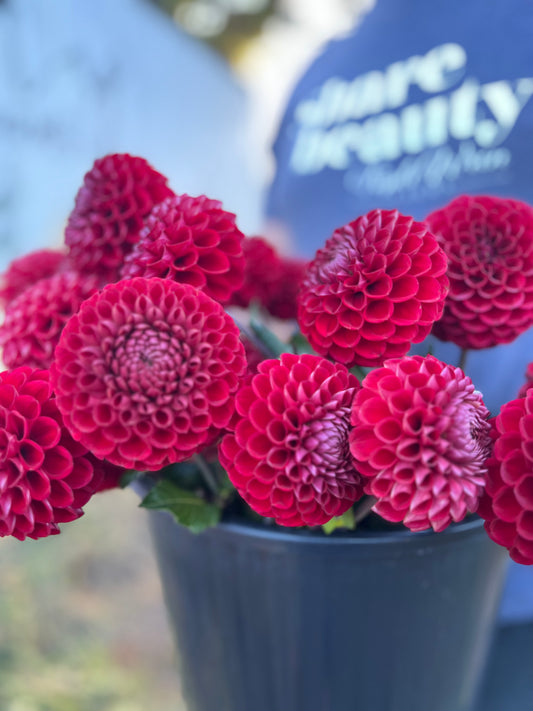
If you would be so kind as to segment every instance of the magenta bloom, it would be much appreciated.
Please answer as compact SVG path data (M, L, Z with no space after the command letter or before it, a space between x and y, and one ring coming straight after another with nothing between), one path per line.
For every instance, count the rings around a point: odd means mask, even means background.
M256 302L272 315L282 319L296 318L297 312L297 295L308 264L304 260L283 258L279 255L273 246L259 236L244 239L243 246L245 260L244 281L240 289L233 293L230 303L244 308L249 306L252 302Z
M233 432L225 436L219 448L220 461L240 494L251 507L261 515L274 518L280 525L289 526L320 525L345 512L362 494L361 478L355 468L349 451L348 440L350 409L359 382L343 366L312 355L296 355L284 353L279 360L266 360L259 364L257 374L251 378L249 385L240 389L236 398L236 415L232 424Z
M41 279L51 277L66 267L66 256L64 252L53 250L39 250L25 255L12 261L6 271L0 277L0 305L4 307L17 297L26 289Z
M28 537L35 539L59 533L58 524L79 518L83 513L82 508L102 482L103 470L101 465L95 467L91 456L81 444L75 442L64 427L52 393L48 371L20 367L0 374L0 536L10 535L22 540Z
M49 368L53 359L54 350L64 326L71 316L77 312L82 302L98 290L98 281L96 277L84 276L71 271L60 273L38 281L24 290L19 296L9 303L6 309L5 320L0 329L0 344L3 348L3 362L7 367L12 368L26 365L37 368Z
M488 461L488 471L485 492L482 498L478 512L485 520L485 529L492 540L508 549L512 559L521 564L533 565L533 391L530 390L524 397L511 401L503 406L499 415L495 418L493 431L494 447L493 455Z
M235 215L224 210L220 202L203 196L197 197L182 195L169 198L153 209L147 220L139 241L127 259L121 274L123 279L137 276L166 278L191 285L203 291L216 301L227 302L233 292L242 284L244 265L242 242L245 237L235 225Z
M533 324L533 208L523 202L487 196L461 196L452 201L449 205L430 214L425 221L437 237L449 260L448 275L451 282L442 319L434 326L434 333L440 339L453 342L465 349L481 349L512 341Z
M431 356L414 356L390 360L366 376L354 400L351 420L353 427L350 437L350 445L358 470L368 479L364 490L379 499L373 510L387 520L404 523L411 530L418 531L430 528L440 532L453 521L459 521L476 510L483 490L487 468L486 460L490 453L490 436L489 413L470 379L458 368L443 363Z
M347 365L373 366L382 364L387 357L405 355L412 344L422 341L442 314L448 286L445 254L425 225L394 211L375 210L336 230L323 249L318 251L308 270L299 295L298 321L302 332L317 352Z
M70 249L69 258L74 268L79 271L99 275L103 281L115 281L126 256L138 240L143 222L154 206L173 194L168 186L166 177L156 171L142 158L124 154L114 154L98 159L84 178L84 182L75 199L75 206L69 218L65 233L65 242Z
M128 469L157 470L171 463L183 461L197 452L228 424L233 413L234 394L246 369L246 360L238 329L219 304L193 287L168 280L136 278L109 285L82 305L78 314L69 321L62 334L52 368L52 379L59 408L72 435L98 457Z
M265 307L270 314L280 319L296 319L298 311L298 298L303 280L308 268L308 262L300 259L282 258L277 271L277 278L276 283L271 290L265 303Z

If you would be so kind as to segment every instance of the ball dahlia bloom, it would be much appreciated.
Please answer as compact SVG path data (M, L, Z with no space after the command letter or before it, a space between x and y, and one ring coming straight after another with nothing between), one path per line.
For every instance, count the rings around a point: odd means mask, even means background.
M0 277L0 306L4 307L12 301L26 289L35 284L38 280L52 276L66 267L66 253L56 250L38 250L25 255L12 261L6 271Z
M354 400L351 421L350 448L358 469L366 479L365 492L378 498L373 510L389 521L402 522L411 530L418 531L430 528L440 532L453 521L461 521L467 513L476 511L484 486L491 440L490 436L489 413L470 379L458 368L443 363L433 357L412 356L387 361L384 366L367 374Z
M533 391L530 390L523 398L519 398L504 405L499 414L493 421L493 432L494 445L493 456L487 461L488 469L485 491L480 503L478 512L485 521L485 529L492 540L508 549L512 560L522 564L533 564Z
M147 220L139 240L128 257L121 273L123 279L137 276L166 278L191 285L203 291L217 301L227 302L231 295L243 283L244 261L242 244L244 236L235 223L235 215L224 210L221 202L203 196L195 197L182 195L169 198L153 209Z
M261 515L274 518L279 525L290 526L319 525L346 511L363 493L360 476L354 467L348 444L350 408L359 382L343 366L312 355L296 355L284 353L279 360L266 360L259 364L257 373L236 395L236 413L232 426L233 431L225 436L219 447L220 461L240 494L251 507Z
M481 349L512 341L533 324L533 207L519 201L486 196L462 196L455 199L445 207L430 214L426 221L445 251L449 261L448 273L450 288L442 318L434 327L434 334L442 340L451 341L465 349Z
M297 312L297 294L307 266L307 261L296 259L282 258L273 246L260 237L250 237L243 240L243 248L245 260L244 281L241 287L232 295L230 304L245 308L255 301L272 315L282 319L296 318Z
M24 365L37 368L49 368L53 359L53 354L63 328L68 320L79 308L82 302L98 290L98 279L94 276L86 276L71 271L60 273L40 280L28 287L6 307L4 324L0 327L0 344L3 348L3 362L7 367L12 368Z
M82 507L102 483L104 469L101 463L95 465L94 459L80 443L74 441L64 426L52 392L48 371L22 367L0 373L0 536L13 536L21 540L27 537L36 539L60 532L58 524L74 520L83 515Z
M286 258L282 258L277 273L277 280L275 286L271 289L265 304L266 309L271 315L281 319L296 319L298 311L298 297L303 280L309 263L305 260Z
M351 366L356 365L373 366L382 364L387 357L405 355L412 344L422 341L442 314L448 286L445 255L427 226L401 214L397 211L375 210L336 230L323 249L318 251L304 278L299 297L298 319L301 330L319 354Z
M69 249L69 259L73 267L79 271L100 275L104 282L116 280L125 257L139 237L143 222L154 206L173 194L167 183L167 178L152 168L145 159L127 154L112 154L96 160L90 171L85 175L83 184L75 199L75 206L69 217L64 239Z
M135 278L110 285L83 303L77 315L73 316L64 329L57 347L51 373L58 406L72 435L98 457L128 469L157 470L169 464L185 460L197 452L228 424L233 412L233 396L246 369L246 359L237 327L218 303L189 285L179 284L170 280Z

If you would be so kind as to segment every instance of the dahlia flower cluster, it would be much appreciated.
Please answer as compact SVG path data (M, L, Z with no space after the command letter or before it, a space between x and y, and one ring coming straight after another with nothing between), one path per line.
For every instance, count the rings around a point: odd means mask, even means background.
M444 363L432 355L410 355L410 348L430 335L457 344L464 352L510 342L533 325L533 208L522 202L485 196L461 196L419 222L394 210L373 210L336 229L310 262L282 256L263 237L243 235L234 216L213 198L173 193L166 178L141 158L118 153L97 160L84 179L67 222L64 248L31 253L15 260L0 278L0 300L6 312L0 334L5 370L0 377L0 536L38 538L59 532L59 525L78 518L94 494L142 476L151 489L141 505L171 510L177 520L197 531L225 516L241 516L289 527L356 528L368 518L416 531L439 531L476 513L484 519L487 534L520 563L533 565L533 363L528 369L523 387L492 415L460 363Z

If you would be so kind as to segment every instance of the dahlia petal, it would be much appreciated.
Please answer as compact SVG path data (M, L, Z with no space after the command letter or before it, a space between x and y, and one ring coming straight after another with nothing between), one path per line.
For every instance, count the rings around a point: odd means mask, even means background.
M518 504L524 509L531 511L533 511L533 474L522 477L515 488L514 491Z
M42 448L48 449L57 445L61 437L61 427L52 417L36 417L29 428L28 435L36 444Z
M524 539L528 541L533 542L533 511L522 511L519 517L518 522L518 528L520 531L520 536Z
M42 448L37 444L31 441L24 441L20 443L19 454L25 468L26 469L39 469L44 462L45 456Z
M510 556L517 562L524 564L530 564L533 560L533 541L519 537L514 547L510 552Z
M45 474L38 470L34 471L28 471L26 478L29 493L33 502L49 498L51 489L50 480Z

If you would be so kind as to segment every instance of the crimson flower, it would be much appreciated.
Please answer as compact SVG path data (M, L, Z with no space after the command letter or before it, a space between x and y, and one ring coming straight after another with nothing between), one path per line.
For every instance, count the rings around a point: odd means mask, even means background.
M387 361L384 366L367 374L354 400L351 422L350 447L358 469L367 480L365 492L378 498L373 510L387 520L404 523L410 530L419 531L430 527L440 532L453 521L461 521L468 512L475 512L483 490L486 472L486 460L490 453L490 436L489 413L470 379L460 369L441 362L433 357L412 356Z
M101 492L120 487L121 479L127 471L123 467L117 466L107 461L96 458L92 453L88 452L86 456L90 461L95 472L95 493Z
M356 364L367 366L381 365L387 357L404 355L413 343L421 342L428 334L434 322L441 316L448 285L445 255L426 226L396 211L375 210L336 230L323 249L318 251L308 270L299 295L298 319L301 330L317 352L351 367Z
M512 341L533 324L533 208L519 201L486 196L460 196L445 207L430 214L426 221L445 251L449 261L448 272L450 287L442 319L434 325L434 334L442 340L451 341L464 349L481 349Z
M25 365L38 368L49 368L53 359L53 354L63 328L68 320L79 308L82 302L98 290L98 279L93 276L84 276L71 271L62 272L50 277L42 279L27 288L7 306L4 323L0 328L0 343L3 347L3 363L10 368Z
M125 256L137 241L145 218L156 204L173 194L167 183L167 178L155 170L142 158L124 154L112 154L97 160L84 178L84 182L75 199L75 206L69 217L65 233L65 242L70 247L69 258L74 268L81 272L88 272L99 275L104 282L116 280Z
M54 250L38 250L25 255L12 261L6 271L0 277L0 304L4 307L30 286L34 284L40 279L52 276L65 267L66 259L65 253Z
M353 464L348 445L350 407L359 382L343 366L312 355L296 355L284 353L279 360L266 360L259 364L257 374L251 378L249 384L240 389L236 397L236 415L232 424L233 431L225 436L219 447L220 461L240 494L255 511L285 526L319 525L344 512L362 495L361 479Z
M244 236L235 224L235 215L224 210L220 202L203 196L197 197L182 195L169 198L154 208L147 220L139 241L128 257L121 274L122 278L139 276L169 278L181 283L187 283L203 291L217 301L226 302L242 282L244 266L242 243Z
M487 461L488 471L484 496L481 500L478 512L485 521L485 529L492 540L508 549L512 560L522 564L533 564L533 391L530 390L524 397L513 400L502 407L499 415L493 420L494 424L492 434L494 441L493 456Z
M51 373L59 408L72 435L98 457L129 469L156 470L169 464L185 460L197 452L227 425L233 413L233 396L246 369L246 359L237 327L218 303L189 285L179 284L170 280L135 278L109 285L84 303L77 314L66 325L57 348Z
M82 508L102 482L103 470L102 463L95 467L93 458L82 445L74 441L63 425L51 388L48 371L21 367L0 373L0 536L11 535L21 540L27 537L36 539L60 532L58 524L79 518L83 513Z
M252 302L256 301L272 315L282 319L296 318L297 312L297 294L307 266L307 262L297 259L282 258L277 252L273 246L260 237L251 237L243 240L243 248L245 260L244 281L241 287L233 293L230 303L242 307L248 307Z
M300 259L282 258L278 267L276 283L270 291L265 303L265 307L270 314L280 319L296 319L298 311L298 297L303 279L307 271L309 262Z

